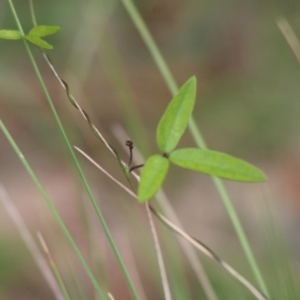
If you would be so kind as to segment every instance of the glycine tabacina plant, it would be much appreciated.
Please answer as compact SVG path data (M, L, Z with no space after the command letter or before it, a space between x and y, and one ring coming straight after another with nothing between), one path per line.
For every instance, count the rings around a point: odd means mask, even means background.
M156 135L157 145L162 154L153 155L148 158L145 163L142 170L138 190L138 198L140 202L145 202L155 195L161 186L167 174L169 168L170 162L178 166L213 176L235 181L250 182L262 182L266 180L266 176L261 170L242 160L221 152L203 149L193 148L175 149L187 126L193 110L196 96L196 78L192 77L184 84L176 95L169 104L158 125Z
M60 26L50 26L40 25L32 28L27 35L23 35L20 31L16 30L0 30L0 38L4 39L15 40L19 40L24 38L33 44L42 48L47 49L53 49L53 46L41 38L47 36L54 34L60 30Z

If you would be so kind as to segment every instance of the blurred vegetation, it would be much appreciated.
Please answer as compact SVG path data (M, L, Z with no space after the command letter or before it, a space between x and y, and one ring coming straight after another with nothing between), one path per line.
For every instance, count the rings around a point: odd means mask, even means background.
M293 213L299 216L299 179L294 179L294 170L299 171L299 153L300 71L298 64L276 24L278 17L286 17L300 37L300 1L274 1L140 0L135 2L180 85L194 73L198 79L198 97L194 115L210 148L230 153L260 164L271 170L270 179L287 173L287 180L291 179L292 199L298 199L292 207L298 207ZM112 126L121 123L144 155L155 151L155 127L171 96L142 41L119 1L52 1L34 1L38 24L59 25L62 32L48 38L54 49L48 52L58 70L80 103L91 115L95 123L126 159L127 155L112 133ZM80 211L73 199L82 197L73 175L69 174L69 163L51 115L21 42L0 40L0 115L25 154L40 175L77 238L88 253L88 239L79 227ZM128 208L128 199L118 192L110 182L84 162L84 166L95 190L101 185L99 200L122 250L124 227L128 230L133 253L141 272L150 299L160 299L154 291L161 289L151 247L151 238L144 239L143 229L147 232L143 213L138 205ZM0 138L0 177L15 198L27 195L25 199L18 199L18 204L33 231L41 227L48 231L53 244L63 248L51 219L28 187L30 183L5 139L1 133ZM122 178L118 165L95 138L70 103L41 56L39 49L32 48L59 113L74 144L86 149L117 177ZM14 285L19 273L36 267L23 262L18 253L9 250L17 248L0 233L0 296L4 299L22 299L13 293L15 286L20 286L22 278ZM221 299L253 299L216 266L205 262L209 275ZM166 259L176 269L178 258L182 261L183 278L186 282L184 288L178 289L173 299L197 299L203 292L186 264L183 254L179 251ZM252 279L243 257L230 251L231 245L216 241L215 246L222 246L218 251ZM15 29L16 25L6 1L0 1L0 28ZM28 1L14 0L26 32L32 27ZM106 280L115 288L116 299L126 299L123 280L107 276ZM103 239L96 245L105 249L100 265L109 256L108 273L113 274L118 271ZM184 185L191 178L174 170L174 179L168 180L167 189L172 190L180 179ZM258 252L261 261L268 256L266 240L256 236L252 240L261 242ZM172 248L175 242L167 230L161 228L165 250ZM34 281L24 281L25 289L39 290ZM299 224L296 220L290 227L292 231L290 240L294 239ZM170 274L174 290L182 277ZM263 264L272 287L272 268ZM33 292L28 299L47 299L40 290L35 297ZM188 133L182 143L191 146L191 139ZM299 265L299 255L292 255L292 262ZM91 287L83 285L84 293L91 295ZM38 213L31 213L30 205L36 205ZM219 231L232 234L227 225ZM289 191L275 198L290 197ZM295 253L300 244L298 240L294 245ZM141 120L145 128L135 126ZM84 282L83 276L76 274L78 280ZM151 275L147 274L151 264ZM187 221L187 228L193 228Z

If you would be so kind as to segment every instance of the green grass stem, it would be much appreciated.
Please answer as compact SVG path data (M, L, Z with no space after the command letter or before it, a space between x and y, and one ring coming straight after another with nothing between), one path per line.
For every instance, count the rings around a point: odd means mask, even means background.
M38 231L38 237L40 241L40 245L41 244L44 251L47 256L48 260L50 266L54 276L64 296L65 300L71 300L61 275L52 256L44 239L40 233Z
M135 300L138 300L139 298L125 265L111 234L107 225L100 211L85 177L72 147L57 113L51 98L37 65L30 48L25 38L23 38L24 44L31 63L46 98L49 106L59 130L60 133L66 145L68 152L71 157L74 164L77 172L90 200L105 233L124 275L129 288L132 295ZM8 0L11 10L16 22L18 28L24 37L25 36L24 32L15 9L12 0Z
M95 276L100 283L101 281L104 287L108 284L104 274L105 270L102 268L97 267L101 259L99 256L99 250L96 246L97 242L93 235L92 230L91 220L89 216L91 212L91 208L87 205L86 201L83 201L82 197L75 197L78 202L78 206L83 222L84 230L87 234L87 244L94 269L96 274ZM85 38L86 32L90 32L90 28L88 28L86 24L91 25L90 23L94 24L94 19L95 19L94 15L96 11L96 6L94 1L90 1L85 11L83 11L83 23L76 35L67 63L67 70L71 67L77 58L76 50L83 39ZM84 93L81 86L86 80L95 55L84 55L84 58L80 62L78 69L81 72L77 72L77 76L73 78L72 82L77 86L77 92L79 92L82 96ZM29 6L33 25L38 26L37 20L34 7L33 0L29 0ZM102 33L98 31L98 36L93 35L94 41L88 40L93 45L99 43ZM83 134L88 144L91 144L93 137ZM108 16L110 16L116 3L109 5ZM76 278L74 276L74 284L78 289L78 294L83 295L83 291L79 289L79 285L75 282ZM74 76L74 72L70 72L73 74L66 74L66 77ZM78 132L82 131L82 126L77 126ZM76 123L77 117L72 121ZM101 20L100 24L105 21ZM91 18L91 13L94 17ZM70 269L72 269L70 265L69 265ZM74 275L74 272L70 272ZM78 66L78 59L77 61L76 60Z
M176 95L178 91L178 87L174 78L167 64L140 14L134 4L132 0L121 0L122 3L129 15L133 23L140 34L163 77L172 95ZM251 248L240 221L224 185L220 179L215 177L211 177L221 198L224 206L236 232L252 271L261 290L267 295L269 295L268 290L255 259ZM208 149L200 131L197 126L195 121L192 116L189 123L189 129L198 147L204 149Z
M61 276L58 269L55 264L56 263L51 263L51 267L54 275L64 295L65 299L66 300L71 300L71 298L70 298L68 293Z
M0 118L0 127L5 136L21 161L27 172L33 181L35 185L38 189L49 208L54 217L61 228L63 232L80 261L82 265L93 285L99 296L104 300L106 299L105 295L99 285L91 271L79 249L59 214L49 196L45 190L32 169L24 156L17 145L7 129Z
M58 300L63 300L63 294L59 286L48 265L48 263L43 254L40 250L36 242L27 225L20 214L19 211L10 197L2 184L0 182L0 201L13 222L24 242L27 248L43 276L49 287L52 291L55 299Z

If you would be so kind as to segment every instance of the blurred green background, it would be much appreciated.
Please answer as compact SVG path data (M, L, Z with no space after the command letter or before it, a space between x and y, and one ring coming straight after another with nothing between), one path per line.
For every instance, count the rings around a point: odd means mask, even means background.
M267 173L270 182L265 186L230 183L226 184L267 280L276 290L276 275L267 261L269 250L268 233L264 234L265 209L264 202L268 199L274 207L290 252L289 260L299 275L300 155L300 100L300 70L297 61L276 24L279 18L285 17L300 37L300 2L291 0L279 1L140 0L135 2L179 84L184 83L191 75L196 75L198 80L197 102L194 116L210 148L232 154L254 163ZM157 152L155 141L156 126L171 96L158 70L120 1L34 1L37 20L40 25L59 25L62 31L46 39L55 47L48 53L61 77L67 81L73 94L82 107L90 114L95 124L126 161L129 155L122 149L126 138L130 137L145 156ZM99 277L106 280L116 299L130 299L124 280L73 170L45 99L21 41L0 40L0 116L43 183L88 259L92 261L91 249L95 250L97 265L106 268L100 272ZM252 279L246 262L216 191L207 177L173 168L164 187L187 231L216 250L220 255ZM79 157L116 241L132 270L137 270L149 299L163 299L149 230L143 208L134 202L85 160ZM47 240L68 285L75 287L71 280L77 277L83 297L79 297L80 292L73 291L72 299L95 299L92 289L72 252L3 134L0 134L0 181L5 187L34 235L39 230ZM54 299L5 210L1 206L0 215L0 299ZM80 115L71 105L62 89L46 64L39 49L31 46L53 100L73 144L82 148L121 181L125 181L118 165L105 148L93 135ZM159 225L163 239L171 278L180 257L187 284L177 290L175 299L206 299L182 253L171 254L172 234ZM221 295L220 299L253 299L215 265L203 259L213 284ZM28 0L15 0L14 4L27 33L32 26ZM7 2L0 1L0 29L16 29L15 23ZM181 143L186 146L195 145L187 132ZM121 135L123 128L128 134ZM173 287L177 287L175 277ZM87 222L92 230L86 228Z

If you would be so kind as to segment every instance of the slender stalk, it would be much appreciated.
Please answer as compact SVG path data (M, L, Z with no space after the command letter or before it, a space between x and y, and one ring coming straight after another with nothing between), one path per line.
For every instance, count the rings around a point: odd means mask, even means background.
M29 5L32 21L34 26L37 26L37 22L36 18L35 13L33 2L33 0L29 0Z
M7 129L0 118L0 128L4 134L14 150L21 161L27 172L33 181L35 185L38 189L49 208L70 244L80 261L85 271L101 299L106 300L105 296L103 292L91 271L79 249L63 221L47 193L31 168L24 156L15 142Z
M151 229L151 231L153 236L156 253L159 267L160 271L163 288L165 297L165 300L172 300L171 292L170 289L167 277L166 271L160 246L156 229L154 224L153 217L150 210L149 205L147 202L145 205Z
M99 261L105 259L101 256L102 252L96 244L99 239L96 239L91 235L99 233L92 233L92 228L90 214L93 208L88 205L86 198L76 197L77 203L87 240L87 247L88 247L91 259L91 264L95 272L95 276L98 281L102 282L103 286L107 285L104 269L99 267ZM68 75L72 77L72 81L77 88L77 93L83 96L83 91L81 88L82 83L86 80L90 68L94 59L95 54L94 53L97 43L98 45L102 35L98 30L98 36L93 35L94 39L89 39L88 43L89 45L88 55L84 55L84 59L80 60L79 67L78 66L78 59L76 66L80 71L78 74L80 78L74 76L74 72L71 72L73 76ZM85 26L81 26L75 37L75 42L70 46L71 51L68 57L66 70L69 70L71 62L75 62L78 56L76 49L82 44L82 40L85 40L86 34L89 30ZM95 14L96 6L94 1L90 1L82 15L83 23L94 23L95 16L91 18L91 14ZM93 149L94 141L93 136L85 134L81 123L76 129L86 141L89 146ZM29 0L29 5L33 26L38 26L33 0ZM76 284L76 278L74 277L73 284L78 290L78 294L83 295L83 291L79 289L80 285ZM74 125L78 125L78 118L77 116L71 121ZM78 188L78 194L82 194L81 188ZM109 14L110 15L112 11L111 7ZM100 20L99 25L104 21ZM69 263L70 270L73 270ZM61 98L65 95L62 93ZM101 31L102 26L100 26L100 31ZM74 116L69 114L68 114L68 116ZM70 272L74 275L73 271Z
M31 254L40 270L42 274L56 298L58 300L65 300L61 290L58 285L46 261L38 247L31 233L22 217L4 187L0 183L0 200L8 214L14 223L22 238L27 248Z
M286 40L286 41L290 47L298 62L300 65L300 42L296 34L291 26L288 21L284 18L279 18L276 23L279 29Z
M110 300L115 300L111 293L108 293L108 296Z
M83 172L68 138L58 115L40 72L37 65L30 48L25 38L23 38L24 44L31 63L41 86L47 101L56 123L58 127L63 140L65 142L68 152L71 157L77 172L90 200L103 229L115 255L123 273L131 293L134 299L138 300L139 298L130 277L126 267L111 234L102 214L100 211ZM16 22L18 28L24 37L25 36L24 32L15 9L12 0L8 0L11 10Z
M49 264L58 283L62 292L63 292L65 300L70 300L70 297L64 283L59 271L53 258L50 252L44 239L41 234L41 233L38 232L37 234L41 245L44 251L47 256Z
M296 34L291 26L287 20L283 18L282 18L278 20L277 21L276 23L279 29L286 40L286 41L290 47L294 54L299 64L300 64L300 42Z
M140 34L165 81L172 95L175 95L178 91L178 87L174 78L167 64L155 42L141 16L135 6L132 0L121 0L122 3L129 15L133 23ZM212 177L215 186L222 200L223 204L232 223L241 244L253 273L260 288L267 295L269 295L268 290L256 262L248 240L240 222L236 212L224 186L220 178ZM196 145L200 148L207 149L205 142L196 124L195 120L191 117L189 124L189 129L195 141Z

